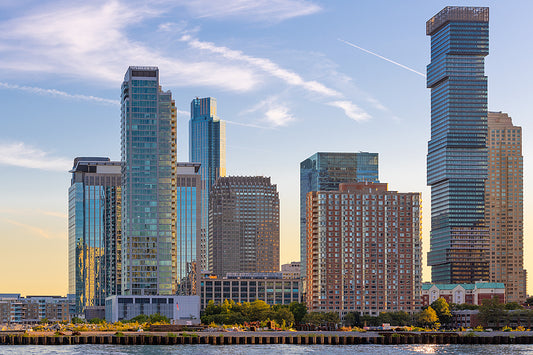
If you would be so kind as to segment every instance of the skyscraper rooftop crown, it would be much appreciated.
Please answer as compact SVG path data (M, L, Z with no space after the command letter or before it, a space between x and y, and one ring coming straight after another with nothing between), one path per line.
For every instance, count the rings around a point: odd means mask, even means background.
M432 18L426 22L426 34L431 35L447 23L452 22L489 22L489 7L473 7L451 6L447 6Z

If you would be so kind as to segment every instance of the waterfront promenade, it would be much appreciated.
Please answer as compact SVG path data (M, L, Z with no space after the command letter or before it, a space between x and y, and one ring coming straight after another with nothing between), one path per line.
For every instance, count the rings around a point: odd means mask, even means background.
M125 332L121 333L107 332L83 332L79 335L73 335L69 332L56 333L52 332L36 332L28 333L0 332L0 344L13 345L66 345L89 344L152 345L205 344L218 345L261 344L330 345L351 345L364 344L387 345L410 344L533 344L533 331L526 331L504 332L500 331L484 332L399 332L377 331L362 332L318 331L291 332L287 331L262 331L258 332L179 332L175 333L161 332Z

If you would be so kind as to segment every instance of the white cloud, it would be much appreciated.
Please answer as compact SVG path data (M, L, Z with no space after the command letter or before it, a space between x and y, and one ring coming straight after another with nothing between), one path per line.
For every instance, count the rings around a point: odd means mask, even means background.
M258 84L258 79L253 71L242 67L206 60L195 59L190 61L172 56L167 56L146 44L130 39L127 34L127 29L133 25L158 16L164 13L165 7L151 7L140 4L122 3L116 0L108 2L97 1L85 3L63 3L59 6L37 8L33 14L8 20L0 24L0 54L2 58L0 69L7 72L47 73L64 75L99 82L106 82L115 86L121 81L127 65L157 65L164 74L163 86L213 86L235 91L249 91Z
M322 84L316 81L306 81L297 73L281 68L280 66L268 59L250 56L245 54L241 51L232 49L222 46L216 46L214 43L197 40L189 35L182 35L181 40L186 42L193 48L208 51L212 53L220 55L225 58L231 60L244 62L273 76L281 80L290 85L300 87L310 92L330 97L342 97L341 93Z
M279 102L277 97L273 96L266 99L260 102L254 106L242 112L241 111L241 115L251 115L264 112L264 116L259 119L261 121L266 123L270 127L278 127L287 126L291 122L295 120L295 118L289 111L289 109L286 105ZM267 128L265 127L247 123L246 125L249 126L259 128Z
M61 157L55 157L37 148L27 145L22 142L16 142L12 143L0 143L0 165L4 165L21 167L53 171L57 171L64 172L68 171L72 164L72 160Z
M4 218L1 219L1 220L8 223L25 229L47 239L51 239L53 237L48 233L44 230L44 229L30 225L16 221Z
M46 89L37 87L23 86L1 82L0 83L0 88L13 89L31 93L41 95L61 97L78 100L89 101L106 104L114 105L118 105L121 103L117 100L113 100L88 95L74 94L70 94L66 92L53 89Z
M305 0L228 0L222 1L202 0L190 1L188 0L181 3L188 11L192 15L199 18L232 18L244 21L258 21L277 22L296 17L308 15L315 13L321 10L320 6Z
M334 101L327 103L331 106L337 107L343 110L346 115L350 118L356 121L362 121L371 118L369 114L359 107L353 103L349 101Z

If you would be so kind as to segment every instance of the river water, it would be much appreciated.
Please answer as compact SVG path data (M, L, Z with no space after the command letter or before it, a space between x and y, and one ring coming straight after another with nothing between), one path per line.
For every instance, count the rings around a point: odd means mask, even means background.
M171 346L159 345L66 345L60 346L0 345L0 354L106 354L144 354L219 354L226 355L285 354L325 354L329 355L362 354L396 355L413 354L441 354L454 355L465 354L494 355L533 354L533 345L406 345L284 345L280 344L264 345L228 345L220 346L219 345L175 345Z

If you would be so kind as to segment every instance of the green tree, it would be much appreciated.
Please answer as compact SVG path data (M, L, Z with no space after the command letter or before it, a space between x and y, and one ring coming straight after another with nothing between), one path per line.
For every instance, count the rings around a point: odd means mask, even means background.
M93 318L89 320L89 323L92 324L100 324L105 323L105 319L98 318L96 317L97 318Z
M533 297L528 297L525 302L525 304L529 306L533 306Z
M293 314L288 307L282 307L275 310L273 312L273 317L272 317L277 323L281 325L284 320L287 325L293 324L296 321Z
M289 308L293 315L296 323L301 323L303 318L307 313L307 311L306 304L295 301L294 301L290 303Z
M345 324L352 327L355 326L359 327L362 325L361 322L361 317L359 313L357 312L350 312L345 315L344 320Z
M523 306L521 305L517 302L508 302L510 303L506 303L504 307L505 307L506 310L514 310L523 309Z
M152 323L165 323L169 324L170 322L169 318L158 313L156 313L149 316L149 322Z
M482 301L482 305L479 309L479 318L485 327L490 326L500 327L500 322L506 317L506 313L504 304L500 303L498 299L493 298L491 299L486 299Z
M418 322L419 325L425 327L433 327L438 321L437 313L433 310L434 309L430 306L423 310L419 313L417 318Z
M146 315L142 314L139 315L131 319L130 322L146 323L147 322L150 320L150 317Z
M452 319L452 315L450 311L450 308L447 302L443 297L439 297L438 299L434 301L431 305L431 308L434 309L441 324L446 324L450 323Z
M73 317L71 321L72 324L79 324L84 323L86 322L82 319L78 317Z

